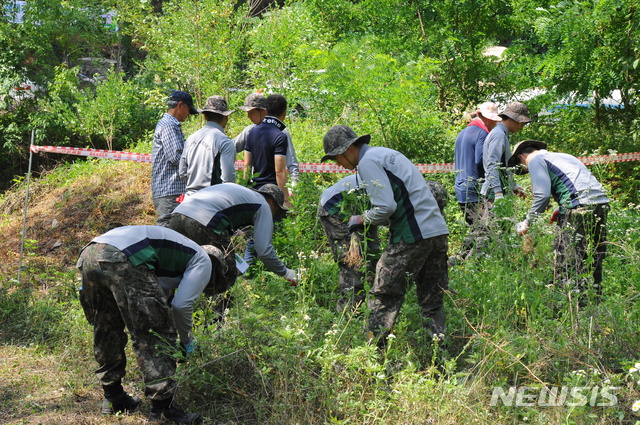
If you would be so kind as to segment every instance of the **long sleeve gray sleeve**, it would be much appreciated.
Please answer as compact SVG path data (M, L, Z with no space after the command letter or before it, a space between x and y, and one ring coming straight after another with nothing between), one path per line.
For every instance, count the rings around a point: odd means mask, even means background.
M288 144L287 151L286 160L286 164L292 183L295 185L299 179L299 164L296 155L295 148L294 148L290 134L286 128L285 128L283 132L286 135Z
M255 216L254 223L254 246L257 256L269 270L281 276L285 275L287 268L278 257L272 244L273 226L273 220L270 209L265 205L258 210Z

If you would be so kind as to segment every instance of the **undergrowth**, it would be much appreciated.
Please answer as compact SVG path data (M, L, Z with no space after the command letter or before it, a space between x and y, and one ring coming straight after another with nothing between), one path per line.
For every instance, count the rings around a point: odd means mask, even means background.
M179 367L179 395L189 409L203 413L210 423L249 424L423 424L494 423L634 424L638 419L631 406L640 396L637 372L631 370L640 359L638 352L639 293L640 207L613 202L608 225L608 254L605 261L604 298L599 304L592 297L580 308L569 289L551 285L554 227L542 220L532 227L526 241L512 233L513 224L523 218L531 201L511 200L500 213L491 244L483 253L450 269L450 289L445 298L448 338L442 343L433 342L422 328L415 292L410 290L385 351L369 343L366 332L367 308L337 314L338 272L315 215L319 194L339 177L304 174L295 189L293 212L279 225L274 236L275 249L287 265L301 270L301 280L296 288L258 264L231 289L232 303L222 323L210 311L211 300L201 298L194 319L197 350L193 358ZM20 345L36 344L51 352L65 354L73 377L66 385L74 387L93 386L90 328L84 321L76 296L78 279L72 267L56 267L55 262L42 260L51 254L37 250L36 245L27 249L24 289L7 280L0 295L0 333L3 344ZM509 387L528 387L530 395L543 388L586 388L587 404L543 406L537 404L510 406L499 400L491 405L496 387L508 392ZM450 250L454 253L467 231L457 206L451 200L445 212L451 229ZM74 180L61 179L55 184L86 189L94 173L88 172ZM78 247L105 229L88 220L89 227L78 233ZM98 211L112 211L109 202L117 202L98 190L92 197ZM616 404L604 405L601 392L591 401L592 388L613 388ZM113 220L130 225L131 214L124 202L119 213L112 215ZM134 364L127 377L139 392L143 388ZM59 212L69 207L74 192L51 207ZM127 172L105 166L104 175ZM59 263L73 264L73 257Z

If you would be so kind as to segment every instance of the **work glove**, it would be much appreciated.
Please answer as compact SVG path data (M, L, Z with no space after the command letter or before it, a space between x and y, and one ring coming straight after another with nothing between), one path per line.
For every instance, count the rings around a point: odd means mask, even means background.
M525 220L515 225L515 231L518 236L522 236L528 232L529 228L529 223Z
M559 208L556 208L553 212L550 218L549 223L551 224L558 221L560 211Z
M297 286L297 273L295 270L286 268L286 274L285 272L284 278L291 283L291 286Z
M180 341L180 349L183 359L182 361L188 361L195 349L195 340L192 339L190 342L186 343Z
M526 200L527 196L523 188L519 186L513 190L513 193L521 198Z
M352 233L358 231L364 231L364 224L362 215L357 215L349 217L348 224L347 224L349 232Z
M501 199L504 199L504 196L502 192L495 192L494 202L495 201L497 201Z

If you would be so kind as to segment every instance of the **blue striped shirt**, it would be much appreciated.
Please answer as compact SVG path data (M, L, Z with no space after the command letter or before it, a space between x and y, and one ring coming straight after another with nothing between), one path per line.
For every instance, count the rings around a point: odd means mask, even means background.
M184 147L184 136L180 122L171 114L165 113L156 126L154 137L152 152L152 197L155 198L178 195L185 193L186 189L186 183L179 176L179 165Z

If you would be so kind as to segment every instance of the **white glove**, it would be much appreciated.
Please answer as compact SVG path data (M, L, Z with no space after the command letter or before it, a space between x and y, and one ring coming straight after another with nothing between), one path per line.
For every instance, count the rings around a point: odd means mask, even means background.
M289 269L287 267L287 269L284 276L283 276L286 280L290 282L292 286L296 286L297 284L297 273L295 270Z
M515 225L515 231L518 236L522 236L527 233L527 232L529 228L529 224L526 220L521 222L520 222Z
M494 200L496 201L504 198L504 196L502 192L495 192L495 195Z

